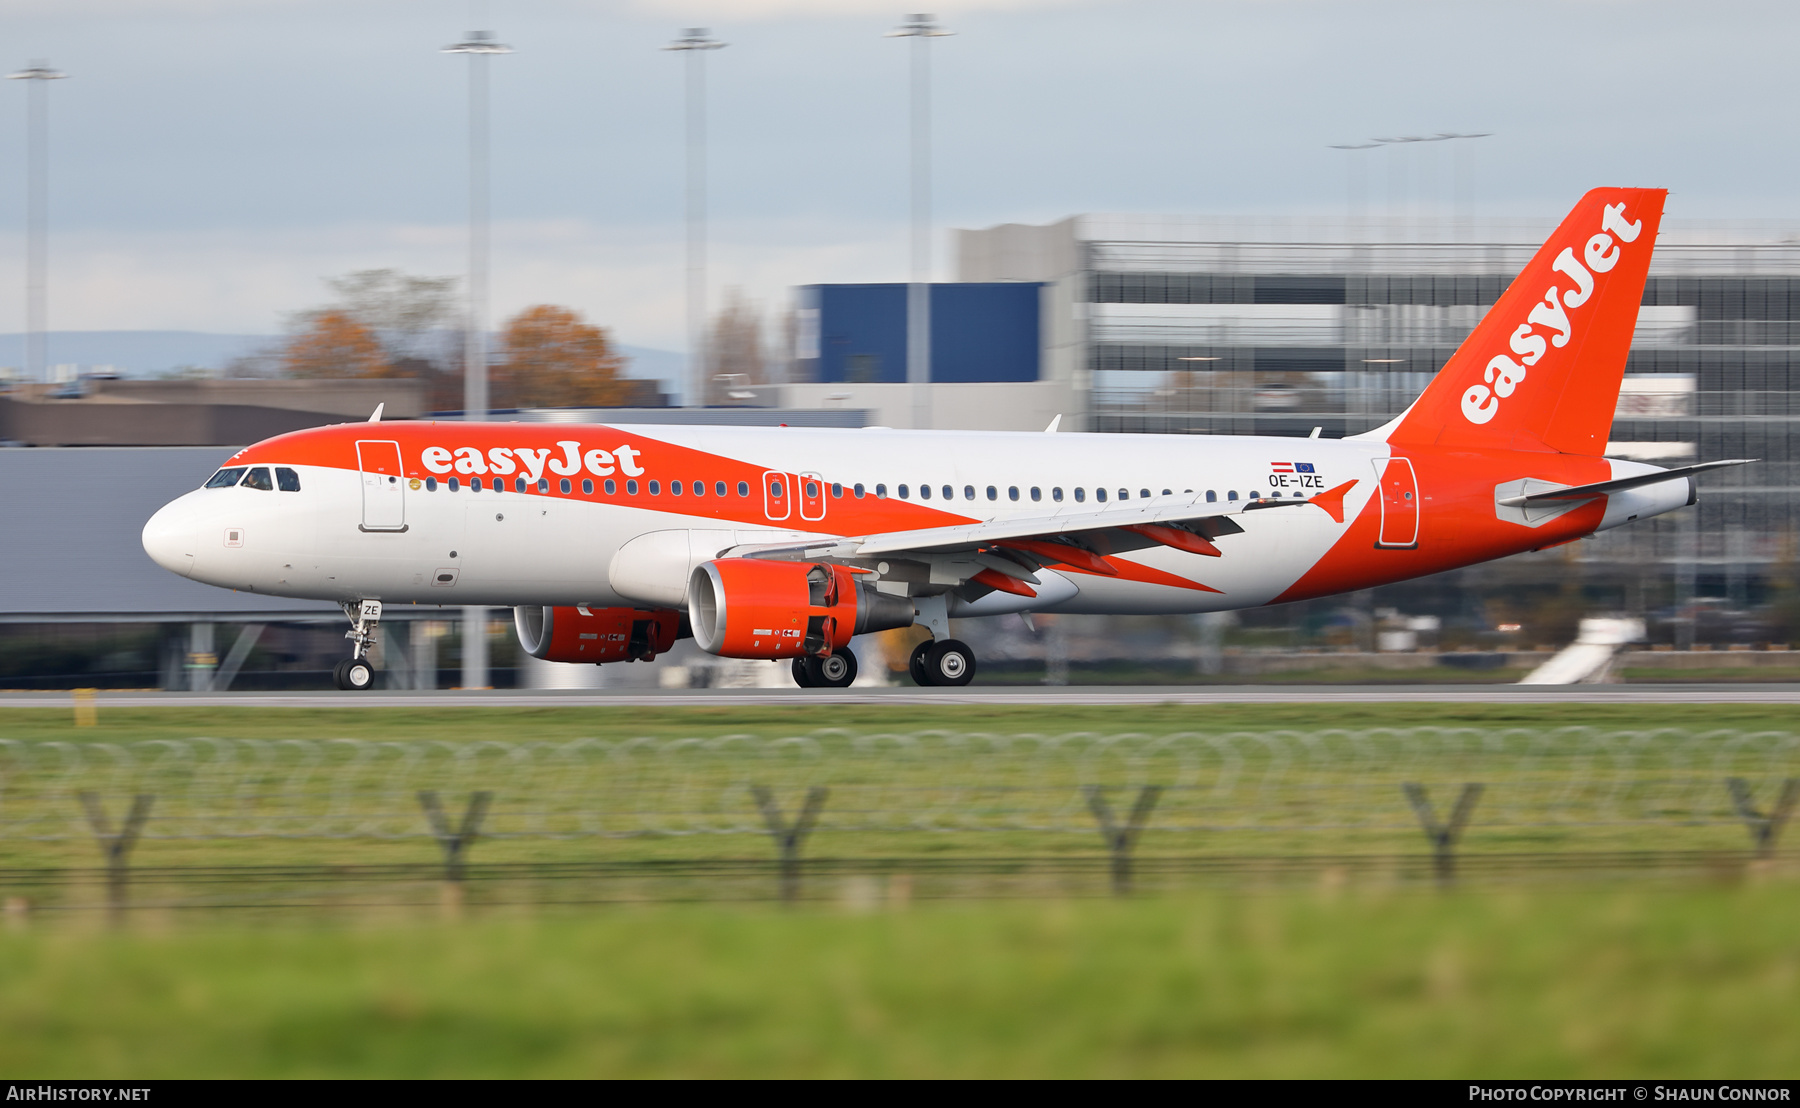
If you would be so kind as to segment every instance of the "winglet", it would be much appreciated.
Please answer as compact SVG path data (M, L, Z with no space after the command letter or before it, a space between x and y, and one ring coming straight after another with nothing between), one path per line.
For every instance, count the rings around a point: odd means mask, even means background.
M385 402L380 402L377 406L369 418L368 422L373 423L381 421L383 412L385 407Z
M1045 433L1052 433L1058 431L1062 413L1058 413L1045 429Z
M1320 507L1328 513L1335 523L1343 523L1345 518L1344 497L1358 482L1351 480L1324 492L1319 493L1310 498L1308 502Z

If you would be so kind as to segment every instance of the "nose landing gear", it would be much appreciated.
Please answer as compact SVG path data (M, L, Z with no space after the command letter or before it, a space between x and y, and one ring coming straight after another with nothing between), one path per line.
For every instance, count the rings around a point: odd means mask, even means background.
M361 691L373 687L375 672L365 655L375 642L375 631L382 613L382 603L378 600L364 600L354 604L345 602L344 609L353 626L344 636L353 643L352 657L338 663L332 673L336 688L347 691Z

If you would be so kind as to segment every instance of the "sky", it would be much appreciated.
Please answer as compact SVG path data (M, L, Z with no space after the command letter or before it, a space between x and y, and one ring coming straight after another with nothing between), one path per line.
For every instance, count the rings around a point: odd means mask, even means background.
M705 26L730 45L708 55L710 298L735 287L773 313L800 283L904 280L908 272L908 42L885 37L901 9L860 0L227 0L0 0L0 65L44 59L71 77L51 85L51 329L279 332L288 314L328 300L323 279L363 267L452 276L465 270L467 60L439 52L479 24L517 51L491 63L493 314L498 321L538 301L572 305L629 344L684 349L683 56L659 49L686 26ZM935 11L954 36L932 40L934 248L938 278L954 277L947 228L1052 220L1087 211L1193 214L1342 215L1347 203L1346 159L1364 159L1370 203L1437 203L1450 197L1449 161L1414 160L1391 178L1386 153L1330 149L1395 134L1493 132L1470 145L1475 212L1555 221L1587 187L1603 184L1671 187L1670 219L1800 219L1800 71L1787 56L1800 36L1800 4L1609 0L1337 3L1302 0L967 0ZM25 87L0 84L0 331L23 328Z

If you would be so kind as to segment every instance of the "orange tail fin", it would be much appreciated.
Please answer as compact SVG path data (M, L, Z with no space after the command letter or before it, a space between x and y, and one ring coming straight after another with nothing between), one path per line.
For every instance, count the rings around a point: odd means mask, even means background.
M1601 455L1608 437L1667 190L1604 188L1586 194L1386 437L1396 445L1468 446Z

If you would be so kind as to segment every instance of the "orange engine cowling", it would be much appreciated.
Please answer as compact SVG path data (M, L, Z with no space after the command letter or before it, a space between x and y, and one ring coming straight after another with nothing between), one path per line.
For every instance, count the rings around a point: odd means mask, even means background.
M515 626L522 649L532 656L546 661L596 663L649 660L671 648L679 632L680 613L666 609L602 608L523 606L515 608Z
M839 565L738 558L709 561L695 568L689 585L689 618L697 645L712 654L730 657L766 659L828 654L847 647L852 635L910 625L914 620L913 604L905 598L883 594L858 579L858 572Z

